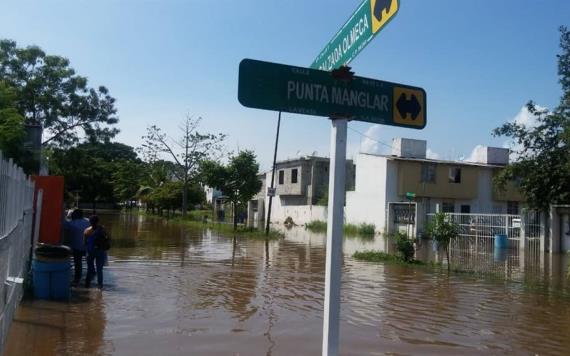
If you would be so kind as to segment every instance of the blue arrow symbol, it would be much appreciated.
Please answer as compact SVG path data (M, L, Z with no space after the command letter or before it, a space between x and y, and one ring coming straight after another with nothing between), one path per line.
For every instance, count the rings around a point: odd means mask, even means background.
M403 92L397 101L396 106L399 112L401 117L405 119L408 113L411 115L412 120L416 120L421 110L421 106L415 94L411 94L411 99L407 99L405 94Z

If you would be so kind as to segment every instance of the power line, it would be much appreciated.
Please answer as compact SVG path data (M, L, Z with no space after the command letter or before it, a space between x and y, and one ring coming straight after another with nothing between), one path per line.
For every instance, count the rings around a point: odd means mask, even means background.
M369 136L357 130L350 126L347 128L362 136L370 140L381 144L391 149L394 149L394 147L390 144L380 141Z

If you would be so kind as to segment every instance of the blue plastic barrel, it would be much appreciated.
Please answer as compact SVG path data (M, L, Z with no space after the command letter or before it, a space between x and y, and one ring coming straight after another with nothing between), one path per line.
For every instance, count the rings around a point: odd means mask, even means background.
M32 261L33 281L34 297L38 299L54 299L58 300L65 299L69 299L70 291L70 281L71 275L70 262L68 259L46 260L39 260L35 259Z
M496 236L495 234L495 239L494 244L495 248L501 249L505 249L508 248L508 240L507 235L501 234L497 234Z

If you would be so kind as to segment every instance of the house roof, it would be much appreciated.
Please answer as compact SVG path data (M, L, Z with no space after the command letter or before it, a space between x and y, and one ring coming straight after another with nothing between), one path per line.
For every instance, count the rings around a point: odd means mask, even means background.
M439 164L451 165L472 166L478 167L497 168L504 168L506 165L491 164L463 161L442 160L434 159L429 159L401 157L393 155L376 154L368 153L359 153L362 155L375 156L380 157L384 157L391 160L404 161L409 161L430 163Z

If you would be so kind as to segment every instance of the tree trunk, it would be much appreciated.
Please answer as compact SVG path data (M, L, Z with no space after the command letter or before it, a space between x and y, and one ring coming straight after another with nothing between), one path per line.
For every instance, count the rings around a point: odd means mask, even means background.
M450 271L450 261L449 248L448 246L445 248L447 260L448 266L447 265L448 269L448 274Z
M183 186L182 199L182 216L185 217L187 212L187 186L188 182L184 182Z
M237 211L235 202L231 204L233 204L233 219L234 231L237 230L237 221L238 223L237 216Z

